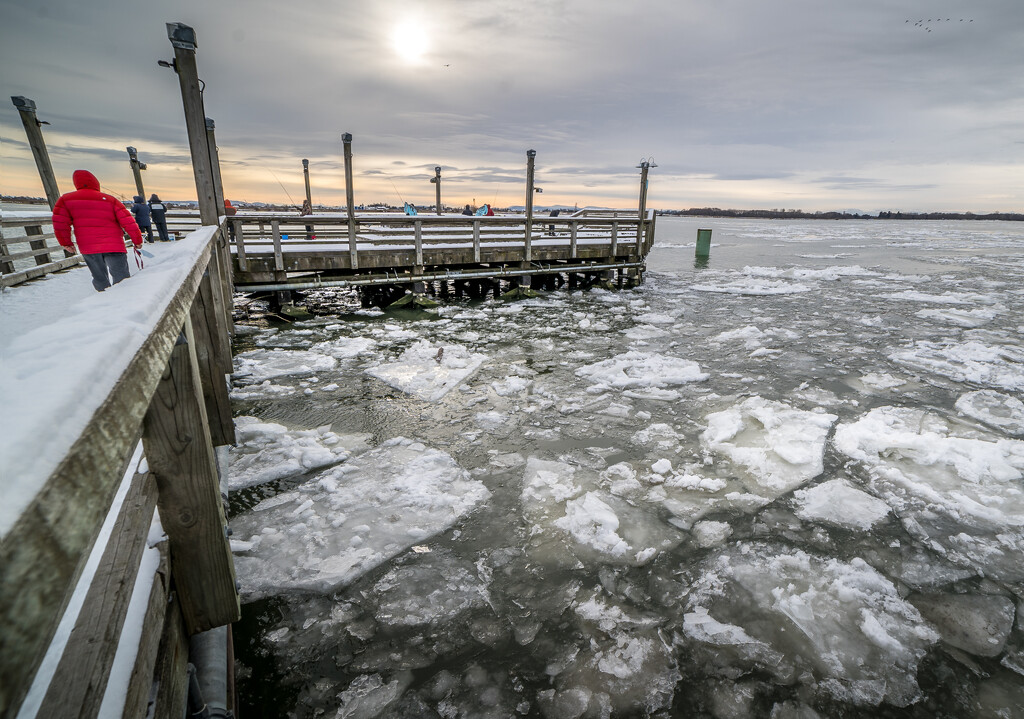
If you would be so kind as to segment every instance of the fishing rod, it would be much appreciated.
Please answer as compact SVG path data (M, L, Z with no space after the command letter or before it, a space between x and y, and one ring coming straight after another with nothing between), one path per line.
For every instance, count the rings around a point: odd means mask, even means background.
M396 193L399 197L401 201L405 204L405 202L404 198L398 190L398 189L393 180L394 179L388 178L394 188Z
M278 183L288 198L291 204L291 206L301 212L301 208L297 205L296 205L285 187L277 177L268 167L264 166L264 168Z

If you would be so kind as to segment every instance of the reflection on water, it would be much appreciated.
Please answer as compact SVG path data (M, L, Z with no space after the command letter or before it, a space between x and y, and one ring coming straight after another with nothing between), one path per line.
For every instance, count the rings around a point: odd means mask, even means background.
M447 303L436 313L413 318L358 311L238 336L234 398L241 440L232 453L234 546L246 604L236 635L242 716L415 717L827 717L1013 716L1024 712L1024 636L1016 623L1024 570L1024 403L1024 294L1021 290L1024 226L1000 222L762 221L661 218L644 285L631 291L557 292L522 302ZM709 260L693 261L697 226L714 229Z

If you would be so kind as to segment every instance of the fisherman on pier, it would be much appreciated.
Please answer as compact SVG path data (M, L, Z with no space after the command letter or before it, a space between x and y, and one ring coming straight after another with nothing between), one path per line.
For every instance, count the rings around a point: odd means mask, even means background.
M143 242L141 231L132 216L120 201L101 191L99 181L90 171L76 170L72 177L76 190L61 196L54 207L52 222L57 241L65 248L75 252L75 242L92 274L94 288L100 292L130 276L124 234L128 234L136 250L140 249ZM74 227L74 240L71 232Z
M166 207L155 193L150 196L149 203L152 221L156 224L162 243L170 240L166 222Z
M146 242L150 243L154 243L151 218L151 208L141 195L135 195L132 207L132 213L140 229L147 233Z

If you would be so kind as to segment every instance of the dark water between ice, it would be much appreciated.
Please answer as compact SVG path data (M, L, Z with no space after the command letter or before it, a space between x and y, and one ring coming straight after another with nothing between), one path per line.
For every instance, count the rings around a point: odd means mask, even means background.
M634 290L554 293L517 304L451 302L434 315L343 314L236 338L235 416L253 417L232 471L275 480L233 492L232 519L247 602L235 633L242 717L956 717L1024 715L1024 639L1017 616L1024 594L1024 404L1024 267L1024 225L992 222L760 221L660 218L644 285ZM452 371L481 362L460 385L431 401L429 356L444 347L435 367ZM694 267L696 228L714 229L710 263ZM372 487L403 467L410 468L410 484L374 494ZM417 473L432 482L418 501ZM387 502L413 496L401 511Z

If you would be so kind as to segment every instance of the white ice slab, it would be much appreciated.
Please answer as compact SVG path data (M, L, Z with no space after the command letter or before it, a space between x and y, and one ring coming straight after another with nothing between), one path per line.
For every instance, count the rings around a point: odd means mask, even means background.
M366 370L367 374L377 378L397 389L424 401L435 402L473 375L486 359L486 355L471 352L461 345L433 345L425 340L420 340L404 351L397 360Z

